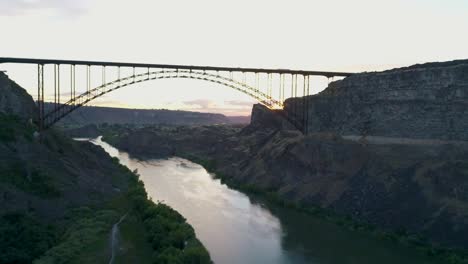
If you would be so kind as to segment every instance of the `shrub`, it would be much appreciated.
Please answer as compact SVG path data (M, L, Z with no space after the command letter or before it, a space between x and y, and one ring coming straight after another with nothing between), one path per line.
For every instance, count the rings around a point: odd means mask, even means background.
M56 231L50 226L38 222L34 216L21 213L12 213L1 216L0 219L0 264L15 263L19 264L26 263L31 263L33 259L37 258L53 245L56 239Z
M154 251L153 256L153 263L164 264L177 264L188 263L199 264L212 263L208 252L196 238L194 230L186 221L184 217L167 205L160 203L157 204L147 199L147 194L144 188L144 183L138 180L133 180L127 195L132 204L133 209L141 219L147 232L147 239L151 244ZM134 179L139 179L136 175Z

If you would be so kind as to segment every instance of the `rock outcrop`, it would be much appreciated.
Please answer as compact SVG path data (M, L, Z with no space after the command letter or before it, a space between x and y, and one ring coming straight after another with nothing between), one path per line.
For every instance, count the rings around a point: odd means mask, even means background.
M341 135L365 135L391 137L423 139L468 140L468 84L468 60L462 60L444 63L432 63L381 72L356 74L342 80L331 83L329 87L319 94L308 97L306 104L308 108L308 132L326 132L337 133ZM304 102L302 98L286 100L286 111L293 112L295 104L300 104L299 110Z
M36 107L34 102L31 96L24 89L8 78L8 77L4 72L0 72L0 113L17 116L25 120L35 118L35 111Z

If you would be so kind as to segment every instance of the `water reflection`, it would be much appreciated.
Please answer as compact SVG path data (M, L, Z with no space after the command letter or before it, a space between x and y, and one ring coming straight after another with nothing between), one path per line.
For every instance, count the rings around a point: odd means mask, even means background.
M361 233L349 231L311 216L293 210L276 207L257 199L252 200L243 193L230 189L215 179L202 167L187 160L176 157L164 160L149 160L141 161L131 158L127 153L119 151L98 138L90 141L102 147L112 156L119 158L120 162L133 170L137 169L149 195L155 201L163 201L181 213L194 228L197 236L208 249L214 261L221 264L256 263L300 263L327 264L406 263L430 263L420 254L386 241L382 241Z

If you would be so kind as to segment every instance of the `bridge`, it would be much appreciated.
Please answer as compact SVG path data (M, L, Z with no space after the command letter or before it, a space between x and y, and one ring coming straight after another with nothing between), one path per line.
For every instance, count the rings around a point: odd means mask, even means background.
M201 80L219 84L242 92L250 96L272 110L283 109L285 100L289 98L300 97L304 98L301 108L288 112L287 119L302 132L307 133L307 129L308 111L306 96L310 95L310 76L322 76L328 78L349 76L353 73L341 72L315 71L279 69L246 68L158 64L118 62L67 60L16 58L0 57L0 64L6 63L19 64L30 64L37 65L37 93L36 102L38 111L37 116L37 121L40 132L47 129L64 117L78 108L99 97L118 89L134 84L152 80L181 78ZM45 88L53 90L53 99L48 100L54 106L45 113ZM97 67L99 71L100 86L92 87L92 70ZM79 76L81 83L85 82L85 87L76 88L78 67L86 73ZM44 75L48 75L54 82L45 83ZM63 77L66 73L69 83L64 86ZM131 71L125 75L124 71ZM110 75L114 77L105 78ZM302 114L297 114L300 110Z

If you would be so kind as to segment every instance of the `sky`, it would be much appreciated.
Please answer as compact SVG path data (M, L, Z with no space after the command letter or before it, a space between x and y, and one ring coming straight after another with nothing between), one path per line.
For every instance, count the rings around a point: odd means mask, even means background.
M21 57L177 64L269 68L285 68L303 70L338 71L356 72L381 70L431 61L443 61L468 58L468 0L287 0L238 0L234 1L216 0L167 0L0 0L0 22L1 28L0 57ZM172 79L147 82L124 88L93 101L92 105L127 107L132 108L161 108L223 113L227 115L248 115L255 100L240 92L227 87L196 80L176 80ZM0 70L7 70L9 76L34 95L37 88L36 68L32 66L6 64L0 66ZM312 92L318 92L326 87L328 80L318 77L312 81Z

